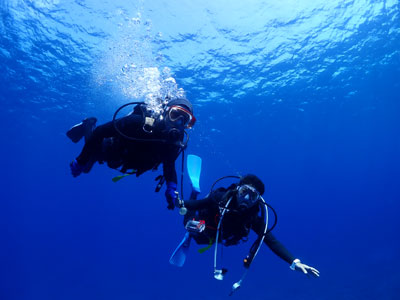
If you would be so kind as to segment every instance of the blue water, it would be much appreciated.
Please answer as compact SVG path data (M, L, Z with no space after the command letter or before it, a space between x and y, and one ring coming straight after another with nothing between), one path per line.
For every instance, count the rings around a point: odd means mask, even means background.
M278 211L279 221L274 233L297 258L321 271L321 278L312 280L292 270L266 247L262 248L235 299L398 299L400 292L399 187L400 171L400 6L398 0L274 1L207 1L121 1L1 0L0 5L0 133L1 139L0 262L0 299L202 299L226 299L232 285L242 274L241 262L252 242L224 249L224 264L229 270L223 282L214 281L212 271L212 250L200 255L193 246L184 268L178 269L168 264L169 256L184 234L181 218L176 211L167 211L163 193L154 194L154 179L160 172L149 172L138 178L126 178L117 183L111 181L116 172L98 164L90 174L72 178L68 164L80 151L81 145L72 144L65 136L66 129L88 116L96 116L100 123L109 121L117 108L128 101L149 99L158 93L184 93L193 103L198 122L190 133L188 152L203 157L202 191L204 196L214 180L225 175L255 173L267 184L265 198ZM189 193L188 179L185 174L185 195Z

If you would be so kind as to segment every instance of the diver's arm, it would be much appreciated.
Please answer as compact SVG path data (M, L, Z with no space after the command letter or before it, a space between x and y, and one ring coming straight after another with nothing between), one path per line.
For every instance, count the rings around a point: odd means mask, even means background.
M265 236L264 241L266 245L278 256L285 261L290 264L295 260L295 258L286 248L282 243L278 241L272 233L269 233ZM257 218L252 227L253 231L258 235L262 235L264 231L265 226L265 222L260 218Z
M272 233L268 233L265 237L264 241L273 252L278 256L285 261L290 264L295 260L295 258L286 248L280 241L276 239L274 235Z
M175 160L170 159L166 159L163 163L163 174L166 180L166 182L174 182L176 185L177 183L177 176L175 166Z
M180 148L174 145L172 145L166 144L164 148L160 151L164 151L161 154L163 158L163 174L166 180L166 182L173 182L177 184L177 176L176 172L175 163L181 152L180 153Z
M198 210L207 209L211 208L215 206L215 202L212 198L206 197L206 198L198 200L188 200L184 201L184 206L189 210Z
M209 211L218 211L219 207L218 204L224 195L226 191L225 189L221 189L221 190L217 189L208 195L205 198L197 200L191 196L190 200L183 201L185 206L188 210L199 210L206 209Z
M265 237L264 241L273 252L278 256L285 261L290 264L290 268L293 270L299 271L308 276L319 277L319 271L316 269L305 264L301 263L301 261L293 256L283 245L283 244L278 241L272 233L268 233ZM259 235L262 235L264 230L265 223L259 217L253 226L253 230Z
M172 160L170 155L167 155L167 157L163 162L163 174L166 180L166 187L165 196L168 204L167 208L170 210L174 209L176 200L177 200L177 177L175 167L175 160Z

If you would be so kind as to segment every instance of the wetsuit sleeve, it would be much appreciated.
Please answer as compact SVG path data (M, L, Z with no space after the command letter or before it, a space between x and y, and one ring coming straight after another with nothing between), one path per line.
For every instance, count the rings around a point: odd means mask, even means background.
M175 163L181 152L181 148L178 146L174 144L169 144L167 143L162 155L163 169L163 174L167 182L172 182L177 183L177 176L176 172ZM181 133L181 137L179 141L182 142L184 135L185 134ZM161 138L166 139L168 139L164 132Z
M164 159L163 164L163 174L167 182L172 182L177 183L177 176L175 166L176 154L174 155L168 153L167 157Z
M265 237L264 241L265 243L275 254L288 263L291 264L295 258L286 248L282 243L278 241L272 233L268 233ZM256 234L261 235L263 234L265 226L265 223L259 216L256 221L254 223L252 227L253 230Z
M190 200L184 201L184 203L185 207L189 210L193 210L195 211L205 209L213 208L215 205L215 203L213 199L208 197L203 199L197 200Z
M218 204L224 195L226 190L216 190L209 195L205 198L197 200L194 199L190 200L184 201L185 207L189 210L194 210L194 211L206 209L211 212L214 216L214 212L219 210L218 205Z

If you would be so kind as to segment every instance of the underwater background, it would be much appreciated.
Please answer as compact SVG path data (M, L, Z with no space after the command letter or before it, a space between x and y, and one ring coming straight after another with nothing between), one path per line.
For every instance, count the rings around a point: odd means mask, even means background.
M156 96L185 94L193 103L197 123L190 133L189 145L185 153L199 155L203 160L200 196L205 196L214 181L222 176L255 173L266 185L265 199L278 211L278 223L273 233L297 258L321 271L321 278L310 279L291 269L263 245L240 290L231 298L241 299L400 299L399 185L400 171L400 5L398 0L287 0L277 1L245 0L100 1L90 0L0 0L0 130L1 141L0 254L0 300L21 299L226 299L234 282L243 274L242 262L255 236L246 243L224 249L224 266L229 269L223 282L213 279L213 249L200 255L194 242L183 269L168 264L169 257L185 233L178 211L167 211L164 190L155 194L155 178L162 171L148 172L138 178L128 177L116 183L110 181L118 172L96 164L91 173L72 178L68 163L79 154L82 144L73 144L64 134L69 128L89 116L97 116L99 124L109 121L118 107L130 101L150 100ZM184 172L184 197L189 196L190 184ZM180 180L181 158L175 162Z

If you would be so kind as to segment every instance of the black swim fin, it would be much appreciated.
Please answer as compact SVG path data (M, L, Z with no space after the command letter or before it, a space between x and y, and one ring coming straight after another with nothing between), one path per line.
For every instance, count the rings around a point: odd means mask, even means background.
M81 123L75 125L67 131L66 135L73 141L71 142L77 143L84 137L86 138L91 135L91 134L95 127L97 120L95 117L85 118Z

